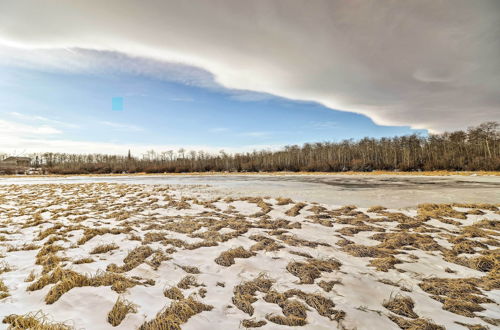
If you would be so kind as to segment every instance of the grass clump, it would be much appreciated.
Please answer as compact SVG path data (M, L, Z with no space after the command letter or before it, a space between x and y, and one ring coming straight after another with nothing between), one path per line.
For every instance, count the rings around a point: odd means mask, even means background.
M323 281L323 280L318 283L318 286L322 288L325 292L329 292L333 289L334 285L338 284L342 284L342 282L337 280L327 281Z
M49 284L55 284L48 292L45 298L46 304L51 304L55 302L65 293L76 287L83 287L90 286L94 287L105 286L111 286L111 289L119 293L123 292L127 289L134 286L140 282L129 279L119 274L106 272L97 274L89 277L70 270L66 270L59 268L57 268L49 274L44 274L40 279L28 286L27 290L32 291L39 290Z
M63 323L55 323L47 321L47 316L40 311L36 313L30 313L23 315L12 314L4 317L2 322L5 324L9 324L9 329L20 329L43 330L71 330L74 328Z
M330 272L340 269L341 263L334 259L324 260L314 259L310 259L306 262L291 262L287 265L286 269L292 274L300 279L300 284L313 284L315 279L320 277L322 272Z
M179 288L175 287L170 287L172 288L166 289L164 291L164 296L170 299L175 300L180 300L184 299L184 296L182 292Z
M378 258L371 260L369 264L374 267L379 271L387 272L390 269L395 269L394 265L402 263L402 261L398 259L393 256L387 256L389 257Z
M33 282L35 280L36 276L36 274L34 270L32 270L25 279L24 282Z
M389 319L398 325L401 329L408 330L445 330L445 328L432 322L431 320L421 319L421 318L409 320L402 317L398 317L394 315L388 315Z
M500 288L500 281L497 274L491 277L487 276L480 278L462 278L454 279L434 278L426 279L419 284L420 288L431 295L432 298L439 301L443 304L442 308L451 312L468 317L476 317L474 313L485 310L480 304L493 302L492 300L484 296L479 287L488 290Z
M289 198L277 197L276 200L277 201L276 205L287 205L293 203L293 200Z
M425 219L435 218L436 219L442 219L443 217L459 219L467 219L467 216L465 212L461 212L457 211L449 204L434 204L429 203L423 204L418 205L417 214Z
M150 256L154 253L153 249L146 245L147 246L139 246L130 251L128 255L123 259L124 265L122 266L117 266L116 264L112 264L108 265L107 270L119 273L127 272L135 268L144 262L146 258Z
M250 251L257 251L261 250L270 251L277 251L284 247L284 246L278 243L273 239L262 235L253 235L248 238L259 242L250 247Z
M303 326L307 324L307 323L306 319L294 316L293 315L289 316L285 316L269 314L265 316L268 321L281 325L290 326Z
M0 299L3 299L9 296L10 296L8 288L5 284L1 278L0 280Z
M251 257L255 255L255 253L250 251L245 250L244 248L240 246L240 247L228 250L221 253L215 260L216 263L222 266L228 267L229 266L233 265L235 262L234 258L247 258Z
M254 308L251 304L257 300L255 297L257 291L264 293L268 293L273 283L273 281L263 276L260 276L255 279L251 281L245 282L234 287L233 292L234 295L232 299L233 304L239 309L244 312L252 316L254 312Z
M105 244L97 246L89 253L94 254L100 254L105 253L110 251L115 250L119 248L115 243L110 243L112 244Z
M82 264L93 263L94 261L95 260L89 257L84 257L86 258L81 258L74 261L73 264Z
M301 202L296 204L284 213L288 216L294 217L300 214L300 212L307 204Z
M399 315L415 319L419 317L413 310L414 306L414 301L410 297L401 295L397 295L394 297L392 297L388 300L383 302L383 306L392 312Z
M199 284L194 276L190 275L186 276L177 284L178 289L179 288L184 289L188 289L191 287L198 287L202 285L200 284Z
M267 322L263 320L260 320L258 321L254 319L246 319L241 322L241 326L242 326L245 328L254 328L261 327L267 324Z
M186 266L176 265L185 271L186 273L193 274L200 274L200 271L198 267L192 266Z
M134 304L126 300L119 297L111 310L108 314L107 321L113 326L118 326L125 318L127 314L132 313L137 313L137 306Z
M173 302L169 307L158 313L155 319L144 323L140 326L139 330L158 330L162 329L169 330L179 330L181 329L180 325L186 322L193 316L204 311L209 311L213 309L213 306L207 305L195 300L192 296L188 298Z

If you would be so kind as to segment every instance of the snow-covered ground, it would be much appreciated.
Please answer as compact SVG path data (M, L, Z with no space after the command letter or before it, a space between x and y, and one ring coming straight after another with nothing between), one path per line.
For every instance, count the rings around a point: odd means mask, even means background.
M468 175L431 175L399 174L395 175L389 174L364 175L358 174L309 174L305 175L287 174L232 174L193 175L185 174L86 176L48 176L44 177L26 176L0 177L0 185L19 184L56 183L108 183L143 184L208 185L213 192L220 195L228 194L242 196L270 196L274 197L285 196L301 201L318 202L333 205L348 205L352 204L362 207L368 207L380 204L392 208L413 207L421 203L452 203L458 201L466 203L500 203L500 176L486 175L482 176Z
M220 195L204 186L113 183L48 183L24 185L18 183L0 185L0 312L1 328L33 328L36 322L57 323L78 329L176 329L235 329L258 325L263 329L286 329L292 326L309 329L441 329L465 329L469 325L492 329L500 325L499 205L483 204L425 205L404 210L321 204L271 196L245 197L241 191L233 195L226 191Z

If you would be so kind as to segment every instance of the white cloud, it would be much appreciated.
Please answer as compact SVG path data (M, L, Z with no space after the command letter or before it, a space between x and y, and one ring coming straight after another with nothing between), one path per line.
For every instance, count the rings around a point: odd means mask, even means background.
M6 114L16 118L21 119L24 121L34 121L50 123L56 125L62 126L70 128L78 128L79 126L73 123L70 123L52 119L42 116L25 114L17 112L10 112Z
M251 132L244 132L239 134L240 136L244 136L258 138L263 138L268 137L273 134L271 132L259 131L253 131Z
M63 132L51 126L45 125L33 126L5 120L0 119L0 140L8 141L18 136L24 136L33 137L49 135L55 135L60 134Z
M14 61L19 62L30 53L29 49L59 49L45 59L55 67L70 66L78 70L87 70L93 64L83 60L86 50L119 52L111 63L127 63L127 70L136 70L141 74L156 74L157 63L149 59L185 64L178 73L178 80L188 83L213 85L211 75L197 69L187 69L193 66L203 68L213 74L216 81L226 87L267 93L293 99L317 101L331 108L365 114L380 124L403 125L434 130L461 128L499 117L500 63L499 15L500 3L496 0L473 1L465 0L416 0L412 1L356 0L321 0L305 2L300 0L210 1L190 1L172 0L143 2L128 0L49 2L7 0L0 3L0 43L18 49ZM168 73L177 72L173 65ZM63 57L60 52L73 55Z
M139 126L127 124L113 122L105 121L100 121L99 124L113 128L118 130L131 131L143 131L143 128Z
M0 152L7 153L17 154L19 150L23 150L23 154L27 154L41 152L52 152L82 154L94 153L105 154L119 154L126 155L129 149L136 156L143 154L150 150L161 152L171 150L176 151L182 148L188 151L193 150L198 151L202 151L213 154L217 154L222 150L229 153L244 152L250 152L254 150L276 150L283 147L283 145L245 145L236 148L217 146L195 145L159 145L130 143L130 144L106 142L84 141L67 140L63 139L31 138L24 136L11 136L7 139L0 133Z

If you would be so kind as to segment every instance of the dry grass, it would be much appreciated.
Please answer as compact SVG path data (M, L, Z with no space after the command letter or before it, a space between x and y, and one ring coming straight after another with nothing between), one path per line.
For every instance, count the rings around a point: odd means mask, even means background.
M414 305L414 301L410 297L401 295L397 295L392 297L388 300L383 302L383 306L392 312L399 315L415 319L419 316L413 311Z
M239 309L244 312L252 316L254 312L254 308L251 304L257 300L255 297L257 291L264 293L267 293L270 289L273 283L273 281L269 279L264 276L260 276L252 281L245 282L234 287L233 292L234 295L232 299L233 304Z
M334 285L341 284L342 284L342 282L338 280L333 280L331 281L320 281L318 284L318 286L322 288L325 292L329 292L333 289Z
M97 246L89 253L92 254L100 254L108 252L114 250L119 249L119 247L117 244L113 243L109 244L105 244Z
M418 207L417 212L419 216L428 219L433 218L437 219L441 219L444 217L459 219L467 219L467 216L465 212L461 212L457 211L449 204L419 204Z
M25 279L24 282L33 282L36 278L36 274L34 270L33 269Z
M213 309L213 306L207 305L195 300L191 297L173 302L170 306L157 314L156 318L150 321L143 323L139 329L140 330L168 330L181 329L180 325L186 322L193 316L204 311L209 311Z
M287 205L293 203L293 200L289 198L277 197L276 200L277 201L276 205Z
M254 328L261 327L267 324L267 322L263 320L260 320L258 321L254 319L245 319L241 321L241 326L245 328Z
M175 287L171 287L169 288L164 290L164 296L170 299L175 300L180 300L184 299L184 296L182 292L179 288Z
M198 267L192 266L186 266L176 265L185 271L186 273L193 274L200 274L200 271Z
M441 326L437 325L430 320L422 319L416 319L410 320L392 315L388 315L389 319L398 325L401 329L408 330L445 330L445 328Z
M240 247L228 250L221 253L215 260L216 263L222 266L228 267L229 266L233 265L235 262L234 258L249 258L255 255L255 253L250 251L245 250L244 248L240 246Z
M8 288L5 284L1 278L0 280L0 299L3 299L9 296L10 296Z
M213 294L233 290L232 303L242 312L256 316L254 309L259 309L259 318L242 320L241 327L266 327L317 326L318 315L340 322L345 313L334 308L333 296L343 294L342 301L349 301L350 296L335 278L370 275L371 281L379 281L393 287L374 282L376 288L400 294L383 302L392 320L405 329L442 329L414 311L413 302L404 292L418 284L427 295L419 298L417 305L433 299L441 303L443 309L461 316L478 317L494 325L498 320L482 316L491 314L495 297L484 291L500 289L499 227L497 218L498 206L469 204L421 205L417 215L406 211L394 212L379 206L363 211L353 206L332 209L313 203L300 208L291 200L260 197L228 199L226 203L243 200L259 206L258 212L252 215L243 214L236 203L225 208L220 198L204 199L201 194L189 196L180 191L166 193L161 187L136 187L121 185L54 185L49 187L37 186L37 197L26 193L27 187L15 192L14 187L0 188L0 201L5 205L10 205L11 197L21 194L16 202L20 208L0 208L0 238L4 253L0 257L8 259L21 281L26 277L29 291L44 289L46 304L52 304L72 288L90 286L108 286L121 293L131 286L155 283L138 276L125 277L126 272L134 270L134 275L158 277L157 269L172 253L184 271L177 286L163 288L165 302L171 306L158 313L155 319L142 325L144 329L180 329L188 318L197 313L196 298L203 306L204 297L211 298ZM273 281L263 277L234 286L232 276L224 285L222 277L212 277L209 262L215 258L219 265L230 266L240 257L249 258L255 255L260 259L278 263L299 279L292 284L285 281L293 278L286 274L273 286ZM98 235L117 235L120 253L72 257L80 251L92 249L79 246ZM407 273L405 284L401 285L400 263L415 263L411 256L424 261L427 255L437 262L434 273L446 275L453 279L429 279L432 270L426 267L421 275ZM85 275L74 270L89 268L72 266L98 260L117 263L108 266L108 273ZM339 250L367 260L356 260L354 267L342 267L338 261L318 260L316 256L336 256ZM482 271L485 276L478 278L460 278L464 268L444 263L443 260ZM226 251L203 248L229 241L246 246ZM15 259L16 253L26 256L36 254L35 264L19 266ZM247 261L241 260L237 264L249 266L254 274L266 268L256 263L257 257ZM196 277L200 270L208 272L210 287L201 286ZM188 257L198 248L208 256L207 261ZM123 253L122 241L133 248L121 262L115 258ZM0 295L12 294L14 303L17 294L9 276L9 292L1 291ZM184 205L194 205L192 210L186 213L171 210ZM221 302L217 310L235 314L235 310ZM27 234L38 243L23 243L19 238ZM472 321L462 325L474 329L482 329ZM281 312L270 314L265 319L260 315L276 311L276 306L280 306ZM0 273L11 269L0 261ZM111 318L116 321L122 317L117 309ZM387 270L392 281L380 279ZM285 211L296 218L281 219ZM339 259L348 261L350 256L340 253ZM276 305L266 311L266 304L262 300ZM312 228L323 232L312 237ZM219 267L220 272L227 272L233 268ZM92 248L98 244L98 238L89 243ZM169 272L173 263L160 270ZM383 311L370 310L383 317ZM109 239L102 236L102 243L109 243ZM188 260L197 260L198 264L190 264ZM314 319L308 319L307 315L317 315ZM32 253L21 250L40 250ZM162 211L169 208L169 216ZM149 321L153 314L144 316ZM451 225L440 224L437 220ZM245 273L245 278L253 273Z
M132 313L137 313L137 306L134 304L126 300L119 297L111 310L108 314L107 321L113 326L118 326L125 318L127 314Z
M424 291L432 295L431 297L443 303L443 309L461 315L468 317L476 317L475 313L485 310L480 304L494 302L482 294L480 287L485 290L497 289L500 288L500 280L497 274L491 277L487 276L480 278L467 278L451 279L433 278L422 281L419 285Z
M93 263L94 261L95 260L89 257L84 257L86 258L81 258L74 261L73 264L82 264Z
M394 265L402 263L402 261L398 259L393 256L387 256L389 257L377 258L370 261L369 265L374 267L379 271L387 272L390 269L395 269Z
M307 322L304 318L300 318L292 315L293 316L285 316L269 314L267 316L266 314L266 319L272 322L280 325L291 326L303 326L307 324Z
M150 260L145 262L148 264L155 270L157 270L158 269L162 262L170 259L164 252L160 250L156 250Z
M178 288L184 289L188 289L191 287L198 287L202 285L203 284L199 284L194 276L190 275L188 275L181 279L177 285Z
M30 291L40 290L48 284L56 284L50 288L45 298L46 304L51 304L58 300L63 294L74 288L90 286L94 287L105 286L110 286L115 292L122 293L127 289L136 285L140 282L129 279L121 275L107 272L103 273L98 273L93 276L88 276L80 274L70 270L65 270L60 268L56 268L49 274L45 274L35 282L28 286L27 290Z
M374 213L379 213L385 211L386 209L385 207L377 205L378 206L373 206L368 209L367 212Z
M334 309L335 305L332 300L323 296L319 294L311 293L307 293L300 290L292 289L293 290L288 290L282 293L272 290L268 291L268 293L264 296L264 300L269 303L277 304L281 307L285 306L288 299L294 297L296 297L302 300L309 306L313 308L317 311L319 315L338 321L344 317L345 313L342 311L338 311Z
M273 239L262 235L253 235L249 237L249 238L258 242L252 246L251 245L250 251L257 251L261 250L268 251L275 251L279 250L284 247L284 246L280 244Z
M107 270L119 273L127 272L135 268L139 265L143 263L146 259L154 253L153 249L146 245L147 246L139 246L130 251L128 255L123 259L124 265L122 266L118 266L114 264L108 265Z
M287 265L286 269L292 274L300 279L300 284L312 284L317 277L318 279L321 275L321 272L330 272L340 269L341 263L336 260L330 259L328 260L310 259L305 262L291 262Z
M74 328L63 323L54 323L47 321L47 317L42 311L35 313L29 313L24 315L20 315L12 314L4 317L3 322L5 324L10 324L8 329L17 330L21 329L42 330L71 330Z
M308 204L302 203L297 203L291 208L287 211L284 213L288 216L294 217L300 214L300 211Z

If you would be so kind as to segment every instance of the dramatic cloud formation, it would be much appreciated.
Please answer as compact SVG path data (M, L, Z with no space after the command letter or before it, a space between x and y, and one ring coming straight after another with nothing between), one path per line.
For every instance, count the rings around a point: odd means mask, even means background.
M45 2L18 0L7 0L0 3L0 43L10 47L31 49L38 48L68 50L75 48L115 52L162 61L175 62L202 68L213 74L216 81L226 87L268 93L294 99L317 101L331 108L365 114L379 124L392 125L406 125L438 131L463 127L498 118L500 109L500 1L486 1L455 0L373 1L364 0L336 1L263 0L249 1L139 1L117 0L95 1L82 0Z

